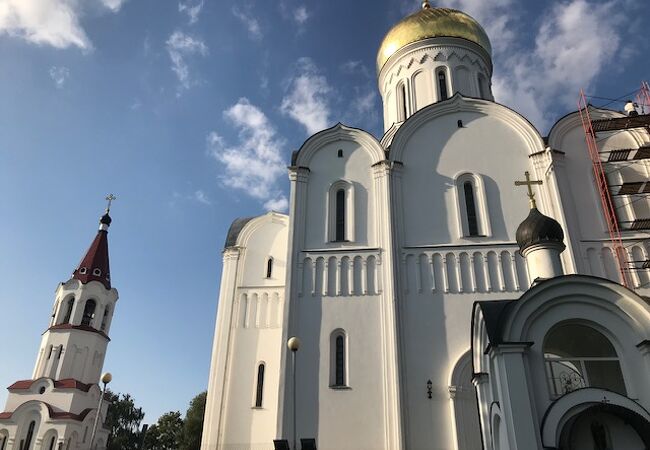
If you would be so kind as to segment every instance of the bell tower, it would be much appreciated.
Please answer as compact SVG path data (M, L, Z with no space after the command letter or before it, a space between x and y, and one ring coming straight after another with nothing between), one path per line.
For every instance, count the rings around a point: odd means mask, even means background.
M397 23L386 35L378 51L377 62L378 83L383 102L385 132L395 124L399 125L420 109L431 104L443 101L458 93L464 96L493 100L491 81L492 74L491 43L485 31L475 19L460 11L447 8L434 8L425 0L420 10Z
M56 289L53 309L47 329L43 334L31 379L18 381L10 386L5 412L0 413L0 450L54 450L89 449L92 428L101 394L99 383L107 348L112 320L119 292L111 286L108 246L108 231L112 221L110 214L110 203L116 198L111 195L107 199L109 204L104 215L100 218L99 229L93 241L69 280L60 284ZM97 432L93 449L105 449L109 431L100 426ZM108 406L105 402L100 419L105 419Z

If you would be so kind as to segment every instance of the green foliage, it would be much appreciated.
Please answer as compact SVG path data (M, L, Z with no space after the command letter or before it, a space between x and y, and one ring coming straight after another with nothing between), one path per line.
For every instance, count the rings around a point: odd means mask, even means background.
M196 450L200 448L207 393L208 392L202 392L195 397L191 402L186 414L184 422L183 434L181 443L180 450Z
M181 419L180 412L169 412L162 415L158 420L156 424L152 425L146 433L144 449L149 450L198 450L200 447L207 392L203 392L195 397L191 402L184 419Z
M141 408L136 408L133 398L128 394L115 394L108 390L106 395L111 404L108 409L106 421L106 425L110 430L110 434L108 440L107 450L134 450L138 449L140 435L139 430L140 424L144 417L144 413Z
M164 413L158 420L158 422L149 429L145 437L145 442L144 449L157 450L178 450L181 440L184 422L181 418L180 411Z

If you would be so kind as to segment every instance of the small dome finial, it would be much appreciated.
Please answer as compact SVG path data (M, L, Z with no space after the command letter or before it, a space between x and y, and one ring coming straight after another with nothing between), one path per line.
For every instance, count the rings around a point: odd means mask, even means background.
M112 221L112 220L109 214L111 206L113 201L118 198L112 194L108 194L105 198L108 202L104 215L100 219L100 224L99 231L107 231Z
M423 0L422 3L422 9L427 9L431 8L431 6L429 0Z

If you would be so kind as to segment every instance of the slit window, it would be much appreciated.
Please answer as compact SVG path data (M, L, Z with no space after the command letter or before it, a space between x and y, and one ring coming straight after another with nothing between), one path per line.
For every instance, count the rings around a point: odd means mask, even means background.
M56 442L56 438L57 437L53 436L50 441L49 450L54 450L55 442Z
M440 71L439 73L438 71L438 80L440 97L440 101L448 99L448 93L446 75L444 71Z
M478 236L479 234L478 219L477 215L475 198L473 186L470 181L466 181L463 186L465 198L465 202L469 236Z
M336 363L335 372L335 386L345 386L345 339L343 335L336 336L335 349L335 365Z
M336 216L335 223L335 240L340 242L345 240L345 199L346 194L344 189L339 189L336 193L336 203L335 212Z
M407 103L406 88L404 84L400 84L398 88L398 94L397 99L398 105L398 121L401 122L406 120L407 116Z
M272 277L273 263L273 258L271 257L269 257L267 261L266 268L266 278L270 278Z
M260 408L262 407L263 399L263 389L264 379L265 365L262 363L258 365L257 376L256 392L255 407Z
M110 312L110 308L109 306L105 306L107 307L105 308L102 320L100 331L105 331L107 325L108 317L108 316Z

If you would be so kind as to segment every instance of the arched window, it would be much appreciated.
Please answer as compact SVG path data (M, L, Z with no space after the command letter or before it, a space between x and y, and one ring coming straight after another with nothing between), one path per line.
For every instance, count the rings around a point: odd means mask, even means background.
M103 316L101 324L100 331L105 331L107 324L108 318L110 311L110 307L108 306L106 306Z
M347 350L347 336L343 330L338 330L332 333L331 342L331 365L330 384L332 388L336 388L347 387L347 363L348 359Z
M601 333L589 326L578 324L565 324L556 327L546 335L544 346L544 355L548 380L553 396L560 396L584 387L594 387L608 389L626 396L625 384L619 360L616 351L610 341Z
M345 203L345 189L339 189L336 193L336 205L335 212L336 216L335 221L335 240L340 242L345 240L345 214L346 210Z
M65 315L63 321L60 323L70 323L72 314L72 312L75 300L74 297L70 299L69 299L67 303L67 307Z
M35 421L31 421L28 428L27 434L25 438L24 444L21 448L23 449L21 450L30 450L34 432L35 425Z
M83 314L81 325L84 326L90 326L95 315L96 303L94 300L90 299L86 301Z
M4 433L6 432L2 432L1 434L0 432L0 450L5 450L7 438L8 438L7 434Z
M397 100L398 122L406 121L407 116L407 97L405 84L401 83L397 89Z
M266 278L270 278L272 277L273 265L273 258L271 257L269 257L267 261L266 268Z
M261 408L263 401L263 392L264 378L265 366L263 362L258 365L257 373L256 394L255 407Z
M330 185L328 192L328 202L327 219L328 223L326 239L327 242L353 242L355 238L354 227L354 217L355 213L354 196L354 185L348 181L342 180L338 180Z
M440 100L440 101L445 100L449 98L447 84L447 79L446 74L444 70L440 70L438 73L439 96Z
M456 199L457 197L459 231L460 237L485 237L490 236L491 230L487 205L487 199L482 178L479 174L466 173L456 177Z
M487 93L488 89L487 88L487 84L485 76L479 72L478 77L478 85L480 98L487 99L488 95Z
M50 441L49 450L55 450L56 436L52 436L51 440Z
M463 184L463 188L464 192L466 213L468 229L469 236L479 236L478 218L477 215L473 184L469 181L465 181Z

